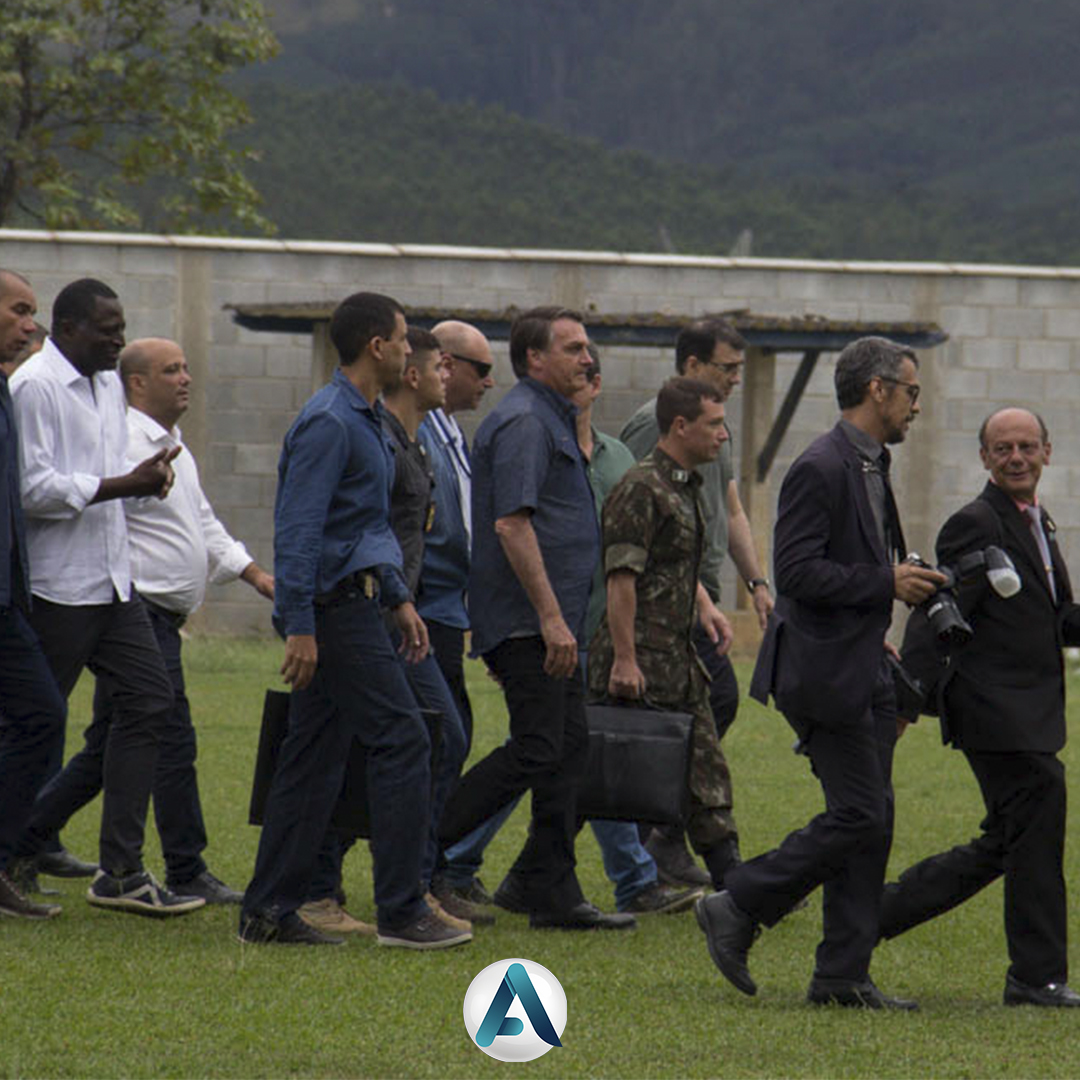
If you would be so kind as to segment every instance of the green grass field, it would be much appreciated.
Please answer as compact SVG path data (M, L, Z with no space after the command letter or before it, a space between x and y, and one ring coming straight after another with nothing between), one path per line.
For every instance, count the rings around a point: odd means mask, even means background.
M216 908L164 923L90 908L83 898L86 882L62 882L64 915L46 925L6 919L0 924L0 1077L487 1077L514 1069L478 1052L464 1030L461 1002L476 972L503 957L527 957L551 969L567 992L569 1015L562 1046L521 1069L534 1077L1067 1077L1080 1075L1080 1015L1000 1006L1006 963L999 883L953 913L879 949L873 971L882 988L920 999L918 1014L863 1014L803 1005L820 924L819 899L762 936L751 957L760 995L751 1000L740 995L715 972L692 914L644 919L632 934L578 934L529 931L525 917L500 914L496 927L479 929L472 945L431 955L379 949L367 938L338 949L242 948L235 939L236 911ZM253 864L258 832L245 821L263 689L278 682L279 645L214 639L187 644L189 691L200 736L200 780L211 842L207 860L218 875L242 889ZM727 741L745 855L770 847L820 808L820 794L804 760L791 754L792 734L779 717L746 701ZM924 722L905 736L896 755L897 829L891 866L895 873L917 858L970 837L981 817L977 788L960 756L941 747L936 722ZM477 667L471 671L480 753L505 737L501 695ZM527 819L521 807L491 847L484 878L493 889L519 847ZM589 898L609 909L613 901L590 830L578 845L579 873ZM345 870L351 910L360 917L373 916L366 849L352 854ZM63 838L78 855L96 855L97 805L73 820ZM72 700L68 751L78 746L88 714L90 689L84 680ZM1075 910L1080 893L1075 808L1066 864ZM156 873L163 869L153 828L148 830L147 863ZM1080 707L1080 684L1072 678L1073 716ZM1075 742L1065 759L1077 762Z

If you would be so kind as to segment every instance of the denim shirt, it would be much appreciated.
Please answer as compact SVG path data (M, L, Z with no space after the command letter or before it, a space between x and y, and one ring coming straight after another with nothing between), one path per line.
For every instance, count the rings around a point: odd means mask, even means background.
M412 598L402 575L402 554L390 525L390 498L394 475L393 453L382 427L383 408L380 403L370 404L339 368L331 381L306 403L286 435L278 469L278 485L274 518L275 625L283 635L315 634L314 598L357 571L370 570L380 578L382 605L392 608Z
M568 627L583 645L583 630L592 577L599 558L600 538L594 499L576 437L575 408L566 398L531 378L523 376L480 425L472 453L473 552L469 589L473 653L486 653L508 638L540 634L539 617L505 555L495 531L495 520L529 509L546 573Z
M427 415L419 426L418 437L426 449L435 479L433 494L435 509L431 527L425 538L420 586L417 601L418 611L422 618L463 630L469 627L466 603L470 561L470 548L466 526L462 513L457 472L449 451Z

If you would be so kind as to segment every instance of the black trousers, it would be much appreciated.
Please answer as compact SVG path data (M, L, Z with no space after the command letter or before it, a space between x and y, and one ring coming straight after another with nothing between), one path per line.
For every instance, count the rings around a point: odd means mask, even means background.
M4 870L15 853L40 788L48 778L54 747L64 736L66 707L36 636L22 611L17 608L0 608L0 870Z
M718 738L722 740L735 719L739 703L739 689L732 663L727 655L721 656L717 655L715 643L711 641L701 626L697 624L693 632L693 643L710 676L709 698Z
M1066 819L1066 791L1064 765L1050 753L964 751L980 786L987 811L980 834L968 843L930 857L909 868L883 892L881 934L889 938L956 907L1004 874L1005 928L1012 976L1034 987L1067 980L1067 914L1063 859Z
M144 600L145 606L174 691L174 704L162 729L152 791L155 821L160 835L168 882L177 885L189 881L207 869L201 854L207 843L195 768L197 745L184 683L179 622L170 614ZM96 682L93 720L85 733L85 746L78 756L78 763L65 784L62 829L71 816L95 798L101 789L105 754L113 717L113 709L108 681L103 678ZM62 812L58 803L56 813Z
M891 775L896 736L895 698L889 673L883 663L870 710L853 722L835 725L792 723L803 736L806 749L825 796L826 809L804 827L788 835L779 847L727 872L724 883L738 907L766 926L774 925L817 886L823 885L823 937L816 954L815 976L858 981L868 978L870 957L879 937L880 900L892 836L894 807Z
M553 679L543 672L545 645L539 636L506 640L483 657L506 692L511 737L465 773L443 814L441 837L445 847L459 841L527 790L532 789L532 819L528 838L510 872L515 876L533 911L565 910L584 900L575 872L576 794L588 762L588 732L584 703L584 684L580 666L569 679Z
M464 644L465 630L438 622L425 620L428 631L431 650L455 701L466 736L466 758L472 744L473 716L464 673Z
M88 729L88 744L42 789L34 805L21 846L23 855L41 850L77 808L85 804L87 787L104 788L99 859L102 868L118 877L142 869L142 847L160 736L174 703L173 689L145 609L138 597L126 602L81 606L55 604L35 597L31 620L64 699L69 695L85 666L109 685L111 710L107 730Z

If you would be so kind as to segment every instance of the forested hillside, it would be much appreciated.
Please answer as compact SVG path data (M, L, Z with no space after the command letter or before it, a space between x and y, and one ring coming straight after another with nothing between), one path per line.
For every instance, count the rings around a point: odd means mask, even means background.
M902 182L857 184L814 178L760 181L738 167L723 169L663 162L639 153L609 150L597 140L568 136L497 108L445 103L431 93L346 85L306 92L279 85L260 85L249 90L257 121L245 140L261 148L262 161L250 174L266 197L266 211L286 237L581 248L727 254L743 229L752 229L754 254L843 258L1080 261L1080 231L1069 226L1075 212L1071 201L1063 201L1056 216L1029 216L974 197L938 194Z

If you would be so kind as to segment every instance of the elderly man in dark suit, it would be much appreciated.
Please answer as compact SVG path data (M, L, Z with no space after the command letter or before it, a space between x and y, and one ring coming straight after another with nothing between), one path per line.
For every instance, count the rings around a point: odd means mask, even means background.
M1005 1005L1080 1007L1080 995L1068 987L1066 893L1062 867L1066 820L1066 789L1063 765L1056 756L1066 740L1062 646L1080 643L1080 607L1073 602L1069 577L1054 537L1054 524L1035 494L1043 466L1050 461L1051 446L1042 419L1024 408L1003 408L990 415L980 429L980 456L991 477L981 495L947 520L935 545L939 564L954 566L965 556L994 544L1009 553L1023 581L1020 593L1005 600L996 594L982 574L962 581L959 591L960 608L976 634L942 666L935 635L920 611L910 618L904 642L904 664L931 687L946 742L963 751L981 788L987 811L980 835L968 843L921 861L885 889L880 930L887 939L956 906L1004 874L1005 927L1010 961L1004 992Z
M824 885L823 931L808 1001L876 1009L915 1007L915 1003L885 996L869 979L869 960L879 936L879 906L892 830L891 766L897 731L895 696L884 643L895 598L914 604L930 596L944 579L934 571L904 561L903 535L888 479L889 445L903 441L918 411L917 357L909 350L882 338L864 338L847 345L838 359L834 381L842 417L833 430L815 440L793 464L782 485L774 541L777 604L758 658L750 693L763 701L771 691L781 712L796 731L825 793L826 810L769 852L727 872L724 891L698 902L697 915L715 965L743 993L757 993L746 959L760 925L773 926L819 885Z

